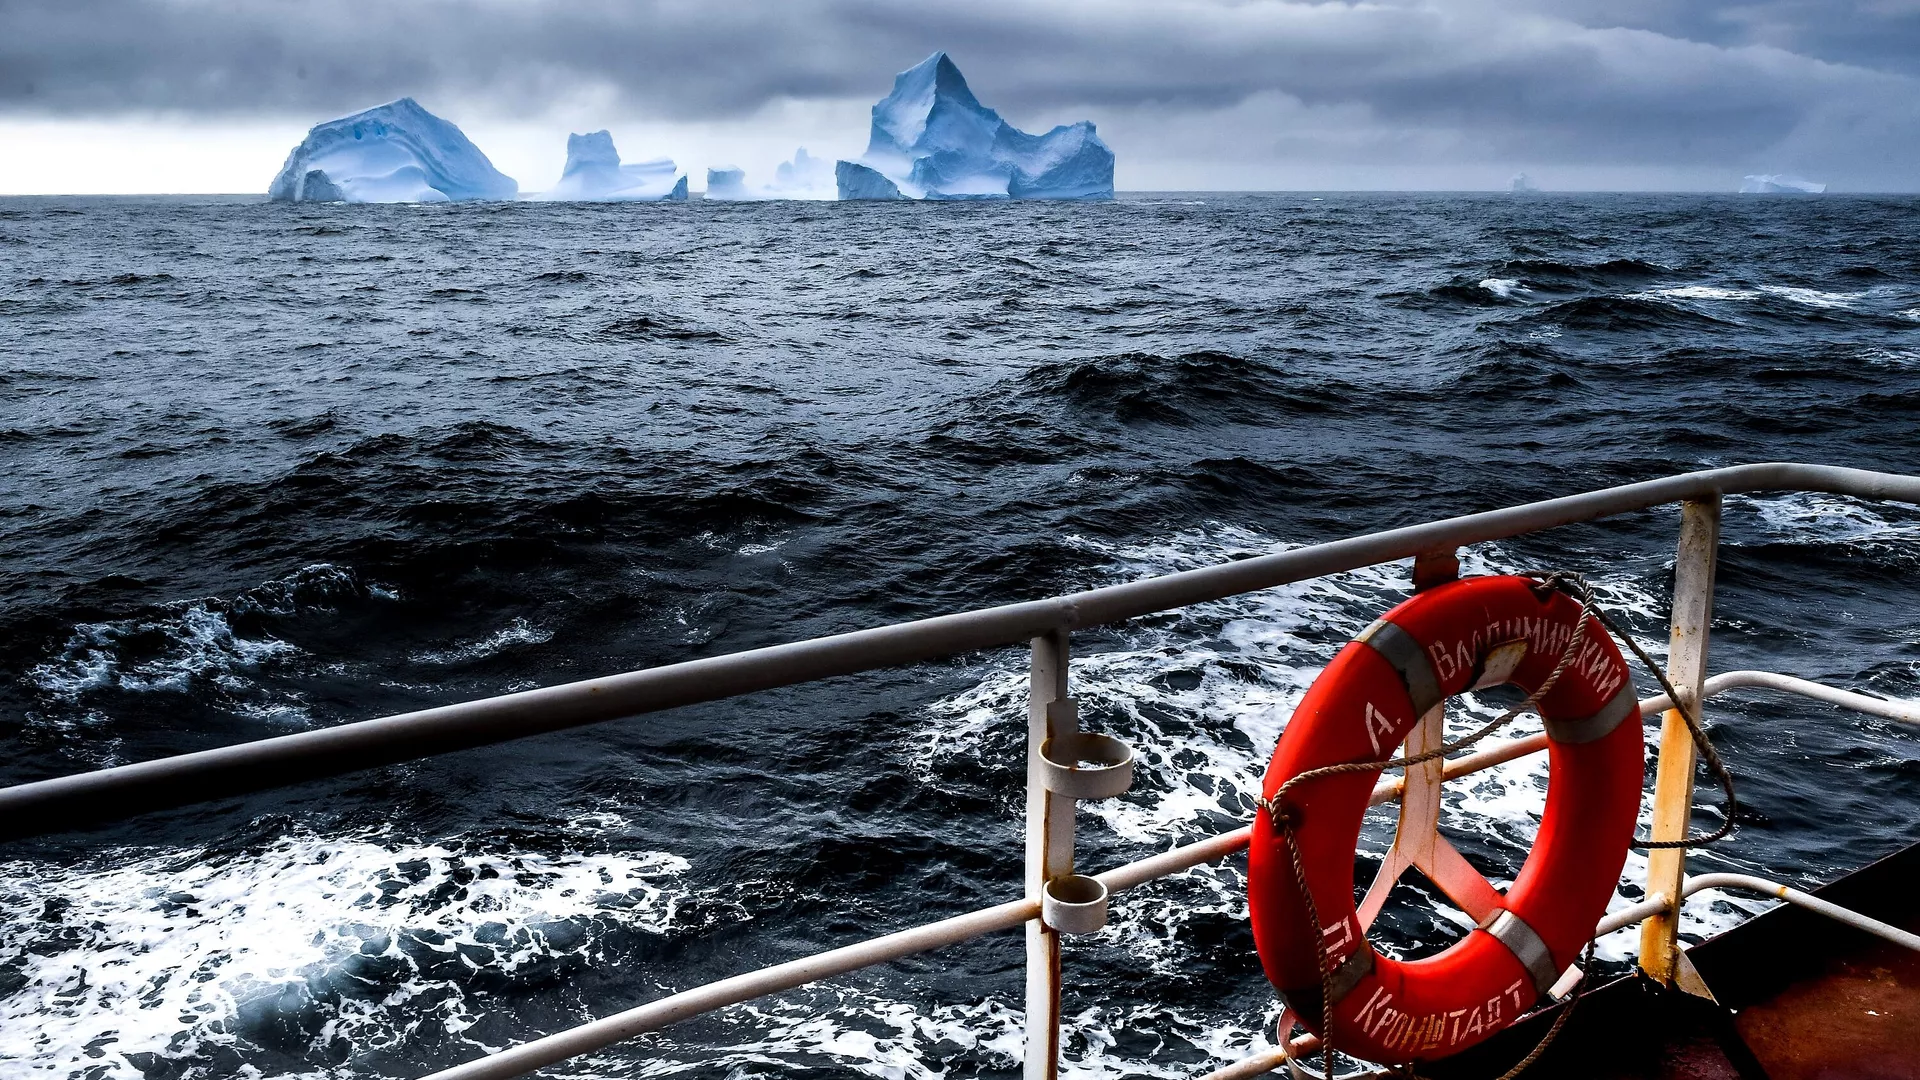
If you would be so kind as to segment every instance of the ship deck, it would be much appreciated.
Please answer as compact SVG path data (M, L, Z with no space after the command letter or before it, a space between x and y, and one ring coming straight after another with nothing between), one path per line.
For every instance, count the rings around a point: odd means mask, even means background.
M1585 994L1567 1025L1525 1076L1574 1080L1920 1080L1920 954L1843 925L1803 908L1782 905L1690 949L1688 955L1718 1003L1659 986L1636 972ZM1815 896L1910 931L1920 931L1920 847L1919 843L1813 891ZM1433 1080L1481 1080L1499 1075L1534 1047L1555 1018L1550 1009L1465 1053L1420 1070Z

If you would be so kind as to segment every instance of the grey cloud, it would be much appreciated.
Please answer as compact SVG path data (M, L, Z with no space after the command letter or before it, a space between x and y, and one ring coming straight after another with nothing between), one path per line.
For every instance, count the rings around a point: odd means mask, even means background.
M1028 128L1093 114L1109 132L1164 131L1181 122L1213 129L1222 153L1234 137L1276 153L1304 153L1302 138L1357 159L1442 151L1455 160L1684 164L1773 161L1782 154L1858 156L1865 176L1919 179L1920 133L1909 102L1919 99L1920 0L1801 0L1708 4L1682 0L1478 0L1311 4L1256 0L970 0L810 0L734 5L678 0L428 0L406 4L266 4L219 0L68 0L52 3L0 0L0 111L101 116L142 110L328 117L408 93L432 107L534 117L567 95L602 91L627 114L677 120L741 118L777 99L870 99L885 93L891 73L940 48L952 52L985 98ZM1269 98L1342 117L1339 133L1235 132L1226 118ZM1877 148L1853 147L1848 132L1872 132ZM1291 122L1285 108L1260 114L1275 124Z

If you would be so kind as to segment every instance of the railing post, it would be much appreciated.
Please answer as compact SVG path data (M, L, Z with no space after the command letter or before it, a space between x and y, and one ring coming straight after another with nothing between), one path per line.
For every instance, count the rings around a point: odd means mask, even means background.
M1686 704L1698 711L1706 671L1721 507L1717 496L1683 503L1674 579L1668 677ZM1676 840L1688 835L1696 764L1694 742L1683 715L1676 707L1663 715L1650 834L1654 840ZM1677 899L1670 911L1650 917L1642 926L1639 963L1646 975L1664 984L1673 983L1680 961L1678 935L1680 903ZM1682 896L1686 852L1682 847L1650 850L1646 895Z
M1028 749L1025 893L1029 900L1040 901L1047 881L1073 872L1074 800L1056 795L1048 789L1041 771L1040 747L1048 739L1069 735L1078 725L1072 710L1048 705L1068 698L1069 636L1063 628L1032 640ZM1060 934L1036 918L1026 923L1026 1039L1024 1063L1024 1080L1056 1080L1060 1047Z

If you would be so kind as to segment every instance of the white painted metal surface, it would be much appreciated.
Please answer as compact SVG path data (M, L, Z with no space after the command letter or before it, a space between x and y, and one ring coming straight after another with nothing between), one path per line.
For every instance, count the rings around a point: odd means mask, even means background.
M1064 628L1035 638L1031 643L1025 878L1025 899L1037 906L1042 903L1048 882L1074 873L1074 800L1049 788L1049 772L1040 750L1050 742L1070 740L1078 734L1078 718L1069 696L1069 639ZM1024 1080L1056 1080L1059 1056L1061 951L1061 933L1040 918L1026 925L1026 1041L1024 1059Z

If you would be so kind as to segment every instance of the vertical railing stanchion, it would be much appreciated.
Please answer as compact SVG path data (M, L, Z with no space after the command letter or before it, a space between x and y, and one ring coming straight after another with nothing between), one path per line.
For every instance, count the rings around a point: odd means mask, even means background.
M1070 646L1068 632L1063 628L1032 640L1031 677L1028 736L1027 809L1025 861L1025 894L1030 900L1040 900L1047 881L1073 872L1074 800L1050 791L1041 770L1041 746L1048 739L1070 735L1078 725L1074 710L1054 704L1067 702ZM1026 1034L1024 1080L1056 1080L1060 1047L1060 934L1036 918L1026 924Z
M1698 710L1705 679L1721 509L1719 496L1683 503L1674 579L1668 677L1685 704ZM1650 836L1656 841L1684 839L1690 826L1696 750L1683 714L1676 707L1663 714ZM1676 900L1670 911L1649 918L1642 926L1639 963L1646 975L1664 984L1672 984L1681 962L1678 939L1680 902ZM1686 856L1684 847L1651 849L1645 894L1681 898Z

